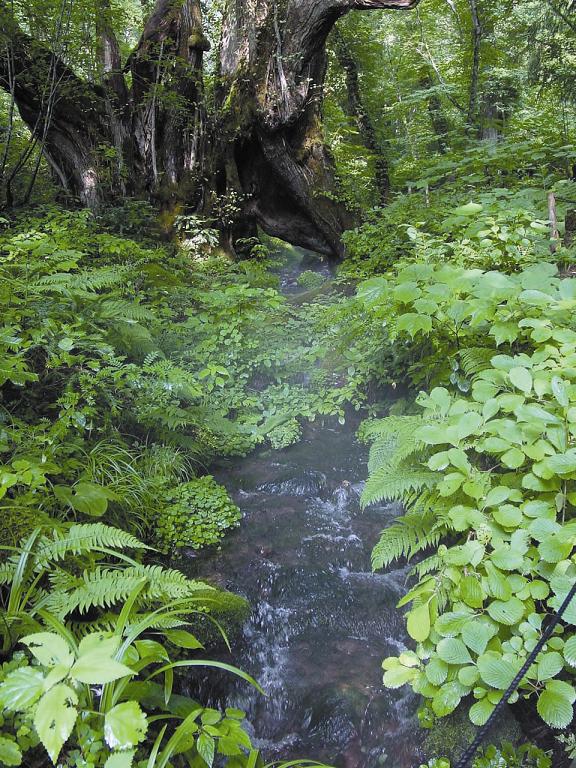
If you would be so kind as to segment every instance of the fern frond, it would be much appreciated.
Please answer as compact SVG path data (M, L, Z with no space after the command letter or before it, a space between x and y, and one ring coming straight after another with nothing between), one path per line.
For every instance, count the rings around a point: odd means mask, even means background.
M433 423L429 418L424 418L420 415L410 415L406 416L392 416L367 422L362 426L361 438L373 442L370 451L368 467L371 473L383 465L390 465L391 462L398 463L422 450L424 446L416 437L416 431L422 426Z
M442 564L441 558L437 554L433 554L414 565L410 572L410 576L416 576L420 579L431 572L439 570Z
M11 557L10 559L0 563L0 585L8 584L12 581L16 570L18 558Z
M141 578L132 568L119 570L99 567L91 571L85 571L80 578L76 587L66 591L62 591L61 584L52 583L52 590L47 602L47 609L59 618L63 618L73 612L85 613L94 608L110 608L128 598L141 582Z
M200 593L218 593L215 589L204 583L188 579L182 572L175 569L166 569L158 565L141 565L136 569L140 577L147 577L148 585L144 594L149 599L169 598L173 600L183 598L200 597Z
M433 546L437 546L443 534L441 527L435 524L434 518L430 516L423 518L416 514L411 514L397 519L393 524L382 532L380 539L374 548L372 554L372 568L377 570L385 567L395 560L405 557L409 559L419 552Z
M469 378L474 378L481 373L491 367L491 359L494 355L494 348L471 347L461 350L459 353L460 362L464 373Z
M166 569L158 565L139 565L119 568L97 567L77 577L69 573L57 572L50 575L51 592L46 601L46 608L61 618L75 612L86 613L94 608L107 609L124 602L143 581L147 581L138 597L138 604L178 601L191 605L208 601L211 593L216 593L216 590L201 582L191 581L182 572L172 569Z
M55 532L52 538L45 536L39 541L35 554L35 558L39 565L43 566L49 562L56 562L63 559L70 554L78 555L100 549L113 549L122 551L126 549L144 550L149 548L135 537L126 532L101 523L75 524L63 532Z
M124 284L130 268L126 266L115 265L115 266L97 268L74 273L54 273L40 277L34 284L34 288L39 291L45 289L63 293L82 291L92 292Z
M401 501L412 494L426 488L431 488L438 480L438 475L424 467L408 463L391 461L372 472L367 480L361 496L361 505L365 507L383 500L392 501L397 500Z
M153 320L155 316L151 311L134 301L119 299L108 299L100 303L99 308L99 315L103 318L138 322L148 320Z
M157 344L149 330L142 325L136 322L129 322L124 320L114 323L111 333L115 348L119 348L133 357L148 359L152 355L158 355Z

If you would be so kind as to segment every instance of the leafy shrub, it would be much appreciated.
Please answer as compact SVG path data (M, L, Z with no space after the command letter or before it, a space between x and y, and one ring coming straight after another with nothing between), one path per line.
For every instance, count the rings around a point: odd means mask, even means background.
M421 413L369 423L363 431L373 442L370 459L370 475L362 497L365 504L385 499L403 500L407 512L383 534L374 551L374 567L382 567L398 557L411 556L447 541L413 568L419 580L398 605L413 604L407 616L408 633L418 642L417 650L384 660L385 684L396 688L407 682L428 701L433 716L441 717L453 712L463 698L474 697L469 716L476 725L483 725L540 637L546 617L560 606L576 575L571 555L576 539L576 463L574 457L576 398L573 309L576 305L576 280L558 278L555 265L540 264L513 275L418 263L401 269L396 280L372 279L361 287L362 300L380 316L390 318L390 339L408 339L412 350L420 347L421 365L410 372L417 382L425 369L429 378L454 388L436 387L416 398ZM553 728L565 728L572 720L576 693L570 681L574 664L576 606L571 605L565 617L567 625L557 630L521 683L518 695L536 697L540 716Z
M123 217L120 210L104 212L98 222L87 212L67 212L57 208L42 208L33 214L20 216L0 233L0 372L0 392L3 408L0 414L0 493L5 517L11 521L0 533L3 540L14 545L41 520L102 517L146 537L164 507L172 505L195 469L222 455L245 455L265 439L270 419L283 412L310 419L321 413L342 417L346 402L362 400L360 375L344 386L348 362L341 360L339 374L318 370L305 388L301 379L325 357L327 345L336 343L329 306L309 304L305 313L289 305L276 290L262 263L250 259L236 264L212 257L192 266L188 258L166 246L159 248L150 241L137 242L102 229L102 222L112 224ZM149 209L135 205L126 220L132 232L149 217ZM170 450L172 459L153 466L150 455ZM215 542L216 536L204 531L195 541ZM222 531L232 522L224 519Z
M188 579L179 571L139 563L125 554L126 550L145 550L146 546L127 533L99 524L71 525L51 536L37 531L1 565L0 580L5 607L1 615L4 632L4 652L19 643L27 647L27 655L18 650L0 672L0 761L7 765L22 765L23 753L35 750L40 742L54 764L61 761L78 768L132 766L135 760L146 759L155 741L149 765L165 766L174 754L184 754L187 761L197 754L210 766L216 752L225 756L240 755L251 749L250 740L241 727L243 713L231 709L222 714L172 692L175 671L183 667L214 666L234 673L258 687L251 678L229 665L197 658L171 661L168 648L178 653L202 650L202 643L187 630L199 614L210 617L223 604L216 589ZM154 723L167 719L182 721L165 745L161 744L167 725L159 730Z
M287 421L275 427L268 432L267 437L273 449L280 449L285 448L295 443L300 439L302 432L299 422L295 419L288 419Z
M309 270L304 270L298 277L297 282L299 286L307 290L310 290L318 288L323 284L325 279L320 273Z
M241 518L240 510L232 502L226 490L215 481L213 477L207 475L182 484L169 491L166 495L167 506L159 512L159 517L156 523L159 542L165 548L187 546L197 549L209 545L217 544L227 530L237 526Z

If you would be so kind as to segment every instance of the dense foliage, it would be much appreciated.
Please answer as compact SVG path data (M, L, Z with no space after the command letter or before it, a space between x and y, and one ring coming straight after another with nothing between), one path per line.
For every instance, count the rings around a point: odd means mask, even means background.
M219 460L288 447L302 438L304 421L327 417L345 423L349 408L366 410L359 436L371 446L363 506L401 502L401 515L384 530L373 551L374 570L410 560L409 582L399 603L413 644L383 662L385 686L410 686L421 697L420 722L427 729L461 709L478 728L486 723L576 579L576 42L576 4L571 0L424 0L409 14L350 14L342 17L327 42L328 70L293 114L289 112L311 81L290 69L299 56L282 57L287 24L274 2L270 51L258 62L256 95L243 90L252 72L223 75L221 52L234 35L227 2L152 3L117 0L90 5L51 0L0 2L0 303L0 764L84 768L256 768L264 764L236 709L207 707L187 696L181 673L212 665L260 686L235 666L205 658L248 609L243 600L177 571L183 551L219 546L227 532L241 524L241 513L217 478ZM509 701L535 714L557 745L556 753L527 744L490 745L475 757L474 768L549 768L561 753L575 757L576 605L575 600ZM55 161L61 104L82 87L101 108L83 139L108 205L84 211ZM252 214L265 196L275 216L292 216L294 242L309 237L310 208L317 228L346 207L345 257L332 278L305 261L294 269L298 253L258 231ZM264 134L285 142L266 149L278 172L294 160L311 189L262 180ZM166 35L149 48L140 28L167 7L182 10L150 33ZM173 148L195 171L167 181ZM35 66L19 67L23 40L38 43ZM133 166L125 122L130 121L144 154ZM317 170L335 171L339 184L317 189ZM50 67L35 102L28 92L47 60ZM260 33L251 8L243 22L248 38ZM450 768L446 756L426 754L428 768ZM182 17L199 22L181 48ZM148 163L153 179L130 179ZM138 72L150 87L138 102Z
M457 179L447 194L435 195L430 218L407 227L397 244L399 259L385 273L363 281L357 294L383 350L389 373L396 370L397 380L422 389L413 408L397 408L394 415L365 422L361 435L371 442L370 474L363 493L364 505L391 499L403 501L405 513L383 533L373 552L374 568L384 568L397 558L418 556L413 571L415 582L398 606L412 605L406 617L408 631L418 646L384 661L384 683L392 689L409 683L427 702L419 714L425 727L454 711L465 699L473 724L483 725L539 639L548 617L561 605L574 580L574 447L574 324L575 282L568 269L574 252L555 247L551 263L549 226L545 214L546 195L535 185L479 191L469 203L451 208L461 184ZM539 716L554 729L567 729L573 721L576 614L572 603L559 626L524 678L512 700L534 698ZM350 236L354 249L364 249L373 240L391 237L377 220ZM571 199L572 183L557 182L557 194ZM385 260L385 252L372 258L373 271ZM399 199L395 205L411 205L409 200Z

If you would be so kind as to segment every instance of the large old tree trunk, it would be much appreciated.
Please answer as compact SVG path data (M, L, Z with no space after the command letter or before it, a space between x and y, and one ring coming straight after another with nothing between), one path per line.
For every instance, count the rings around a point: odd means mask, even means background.
M325 41L337 20L352 9L412 8L419 0L227 0L219 49L219 82L215 114L207 114L203 91L203 56L210 46L203 25L200 0L157 0L139 42L126 63L122 63L109 16L108 0L99 0L97 28L101 81L97 86L84 81L54 53L20 29L5 1L0 0L0 87L14 94L16 105L63 187L87 205L98 206L102 201L124 195L146 196L166 206L184 205L187 210L215 216L226 200L234 199L236 214L224 223L230 238L253 231L259 224L267 233L332 256L341 255L341 232L352 223L346 211L337 201L332 159L322 137L322 91L326 68Z

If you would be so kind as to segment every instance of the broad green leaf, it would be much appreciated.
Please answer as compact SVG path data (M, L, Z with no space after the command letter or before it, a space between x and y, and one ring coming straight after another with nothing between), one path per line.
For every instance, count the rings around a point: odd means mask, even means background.
M552 456L548 456L544 461L545 465L553 472L562 475L576 473L576 449L572 449L563 454L557 454Z
M467 204L454 209L453 213L458 216L464 216L468 217L477 215L479 213L483 210L483 205L478 203L471 202Z
M106 742L111 749L125 750L135 746L145 739L148 727L147 717L136 701L127 701L117 705L107 712L104 721L104 734Z
M179 647L191 650L200 649L204 647L196 637L190 633L184 630L166 630L164 633L168 640L175 645Z
M395 300L404 303L410 303L417 299L421 296L422 292L417 283L413 282L404 282L397 286L393 291L393 296Z
M410 636L418 642L422 642L428 638L431 629L429 604L426 602L410 611L407 615L407 629Z
M109 658L113 656L118 649L120 642L120 638L114 636L110 633L100 632L96 632L85 636L81 641L79 645L78 652L79 657L90 655L93 661L95 656Z
M531 393L533 382L531 373L526 368L520 367L514 367L509 372L509 377L512 384L526 394Z
M54 666L58 664L70 667L73 662L73 656L69 646L65 639L56 633L40 632L22 638L20 642L25 644L42 665L47 666Z
M464 577L460 583L460 596L464 603L473 608L481 608L485 599L485 595L480 582L476 577L470 575Z
M500 459L503 465L509 468L513 469L517 469L523 465L526 459L525 455L519 448L512 448L502 455Z
M357 297L365 303L368 304L372 304L378 301L384 297L388 291L388 283L386 279L382 277L374 277L360 283L357 292Z
M537 707L538 712L542 718L550 727L558 729L563 729L568 727L572 721L573 717L573 701L563 690L552 685L555 681L549 681L545 689L538 698Z
M471 620L471 615L469 613L457 612L448 612L438 617L434 626L435 631L439 634L446 637L453 637L459 635L467 622Z
M498 524L505 528L516 528L522 523L523 519L522 511L510 504L506 504L496 508L493 512L493 516Z
M59 684L46 693L39 702L36 708L34 716L34 726L42 743L47 751L53 763L56 764L58 757L63 746L71 734L77 717L77 710L78 698L74 690L65 684Z
M567 663L572 667L576 667L576 635L572 635L566 642L563 651L564 657Z
M97 657L95 662L89 654L78 659L70 671L70 675L79 682L94 685L105 684L129 675L135 674L129 667L111 658Z
M538 547L538 551L541 558L548 563L557 563L564 560L569 557L573 547L571 539L567 537L564 533L553 533L542 541Z
M198 753L202 758L209 768L211 768L214 760L215 748L215 743L214 738L206 733L202 733L198 738L196 745Z
M492 595L496 599L505 601L509 600L512 595L512 589L507 577L503 574L488 560L485 564L488 580L488 585Z
M55 667L51 668L44 681L43 690L46 692L55 685L63 680L68 676L69 668L67 665L57 664Z
M491 555L491 559L495 566L501 570L510 571L519 570L522 568L524 560L523 554L513 549L508 545L502 545L494 550Z
M211 708L204 710L201 716L201 722L203 726L208 725L215 725L220 722L222 719L221 713L216 710ZM415 660L410 660L411 663L407 666L417 666L419 663L417 656Z
M149 657L157 661L162 661L166 662L170 660L169 655L163 645L156 641L146 639L136 641L134 645L141 659Z
M463 667L458 671L458 681L467 688L471 688L475 685L479 678L479 672L476 666L469 666Z
M454 426L453 429L455 430L459 440L462 440L478 431L482 423L482 417L477 412L468 412L463 415Z
M447 443L446 431L444 427L428 425L430 426L424 426L418 429L415 434L415 437L424 443L430 445L438 445Z
M494 337L497 347L506 342L510 343L516 341L519 335L519 332L517 324L513 322L498 322L493 324L490 330L490 334Z
M494 710L496 705L490 702L488 698L486 697L472 705L469 711L469 717L472 723L477 726L481 726L485 724Z
M444 717L450 714L456 709L460 702L463 694L462 687L457 681L444 684L434 696L432 700L432 708L437 717Z
M107 495L102 487L96 484L87 482L79 482L74 488L73 505L74 509L84 514L95 517L100 517L106 512L108 505L108 499Z
M135 754L135 750L130 750L110 755L107 759L104 768L132 768Z
M448 473L438 485L438 491L442 497L448 497L454 494L462 485L466 478L460 473Z
M515 668L499 654L493 651L489 651L479 656L477 663L481 678L487 685L500 690L506 690L510 685L516 674Z
M425 673L427 678L433 685L438 686L445 682L449 668L447 664L438 657L432 657L425 667Z
M538 658L537 666L538 681L544 681L554 677L564 668L564 661L560 653L552 651L545 653L541 653Z
M531 582L529 586L531 596L536 600L543 600L547 598L550 593L550 589L547 583L540 580L536 580Z
M465 624L462 630L462 639L466 645L476 653L480 654L485 651L489 641L496 633L495 629L489 622L478 619L473 619Z
M440 658L448 664L468 664L472 662L470 654L464 642L458 638L443 638L437 645L436 650Z
M471 470L471 466L465 451L453 448L448 451L448 456L451 464L457 469L464 474L469 474Z
M398 331L406 331L413 338L421 331L428 334L432 329L432 318L426 315L422 315L415 313L407 313L401 315L398 319L396 325Z
M403 666L399 664L395 667L385 671L383 678L384 685L388 688L392 689L396 689L401 687L415 678L418 673L418 669Z
M74 340L68 337L63 337L58 343L58 348L64 351L71 351L74 346Z
M39 669L30 667L24 667L15 670L7 675L5 679L0 685L0 704L10 711L24 711L34 704L40 697L44 691L44 676Z
M552 391L558 403L563 407L569 407L569 398L567 390L567 383L563 379L558 376L554 376L552 379L551 384Z
M494 506L498 506L508 499L512 493L511 489L504 486L498 486L491 489L484 499L484 506L490 507ZM508 447L508 444L503 441L506 451Z
M506 601L496 600L489 604L487 609L488 613L493 620L501 624L509 626L517 624L523 617L525 609L524 603L516 597L512 597Z
M529 404L531 405L520 405L515 410L516 417L521 421L525 421L531 423L535 423L542 422L542 424L559 423L560 419L554 414L539 406Z

